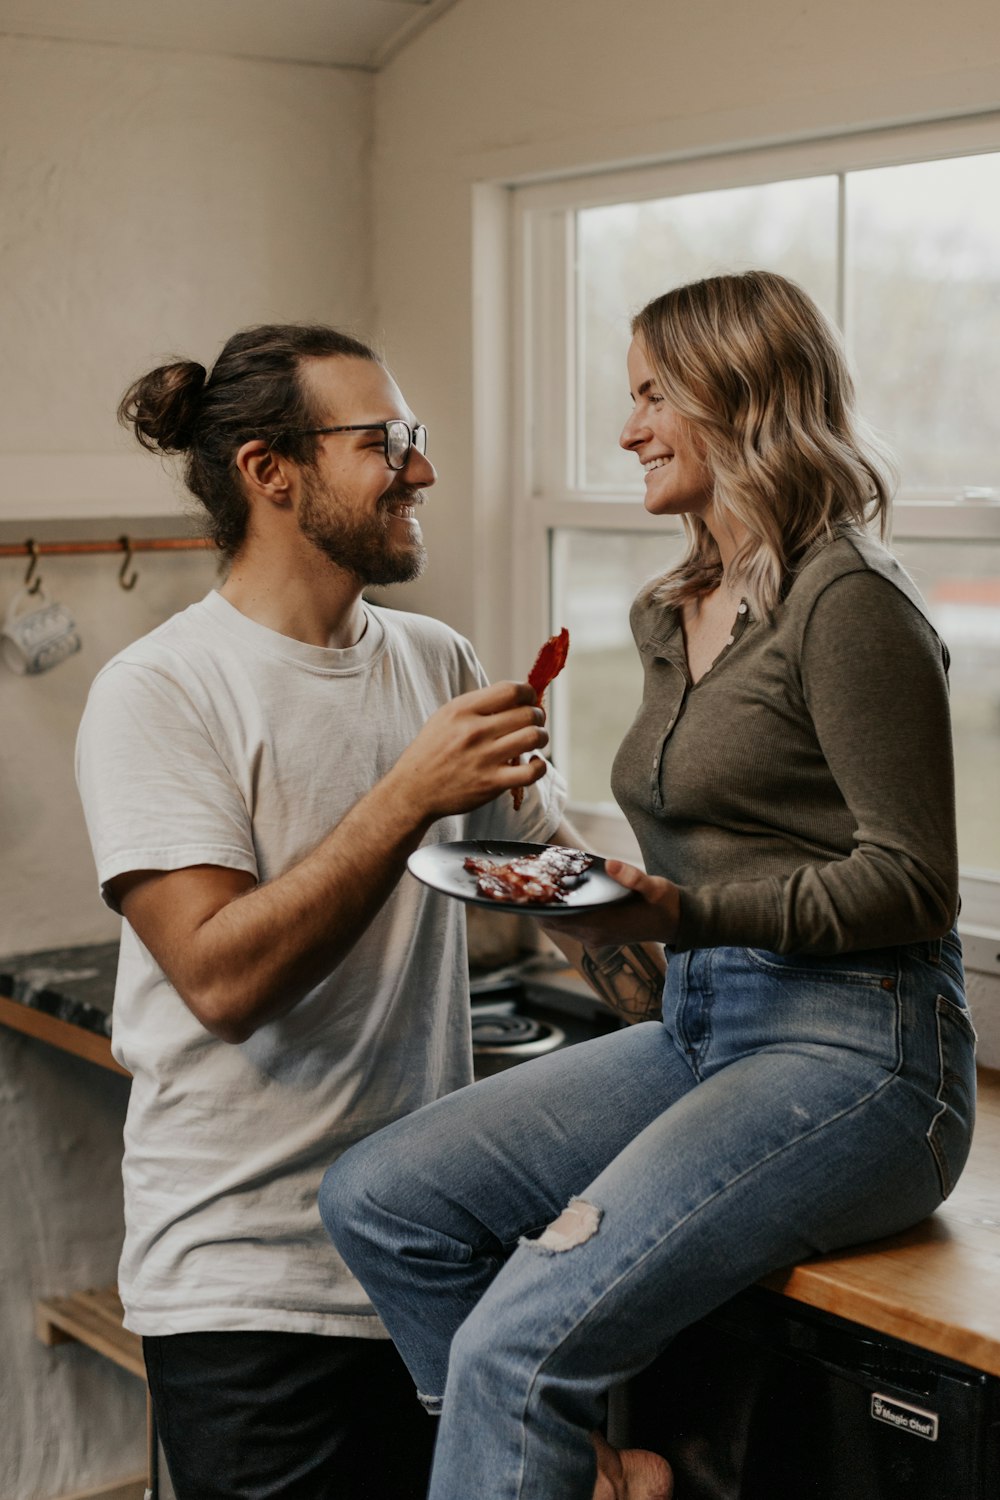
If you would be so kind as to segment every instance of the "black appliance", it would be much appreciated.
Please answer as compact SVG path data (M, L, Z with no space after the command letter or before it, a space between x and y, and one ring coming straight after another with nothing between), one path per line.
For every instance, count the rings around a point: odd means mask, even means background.
M675 1468L676 1500L988 1500L1000 1496L1000 1379L755 1287L684 1332L627 1390L625 1418L629 1443L663 1453Z

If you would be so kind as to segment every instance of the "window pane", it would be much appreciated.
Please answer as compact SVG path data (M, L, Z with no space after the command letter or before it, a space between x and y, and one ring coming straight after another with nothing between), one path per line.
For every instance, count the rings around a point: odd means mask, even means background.
M921 590L936 626L951 652L950 685L956 764L959 846L962 868L1000 872L1000 547L988 543L960 544L937 541L902 541L897 538L892 547Z
M578 405L582 427L579 444L579 483L586 488L637 488L635 466L618 447L618 437L628 413L629 401L625 364L631 318L648 300L680 284L714 274L765 267L797 280L833 318L836 314L837 178L825 177L781 182L588 209L577 213L578 293Z
M1000 487L1000 153L853 173L847 178L848 323L862 409L896 449L905 486Z
M629 626L630 605L644 582L679 560L685 545L683 534L656 536L593 531L559 531L555 539L555 595L553 620L569 628L571 644L557 724L556 760L568 779L572 801L595 806L614 804L610 788L611 763L642 699L642 670Z

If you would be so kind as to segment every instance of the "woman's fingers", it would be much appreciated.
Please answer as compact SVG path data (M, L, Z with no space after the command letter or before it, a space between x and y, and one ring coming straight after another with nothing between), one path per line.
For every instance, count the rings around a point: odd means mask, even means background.
M607 873L620 884L639 895L652 904L661 905L668 899L674 888L668 881L660 877L652 877L629 863L613 859L608 859L605 866Z

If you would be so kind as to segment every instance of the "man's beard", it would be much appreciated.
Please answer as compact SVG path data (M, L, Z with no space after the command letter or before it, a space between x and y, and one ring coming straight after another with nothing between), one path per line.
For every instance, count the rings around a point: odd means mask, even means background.
M416 487L397 483L380 499L377 512L366 520L351 522L339 517L336 491L307 475L303 484L299 513L299 526L303 535L338 567L353 574L366 586L378 586L411 581L420 575L426 563L426 550L422 542L394 543L392 539L393 520L388 508L399 500L420 504L420 493Z

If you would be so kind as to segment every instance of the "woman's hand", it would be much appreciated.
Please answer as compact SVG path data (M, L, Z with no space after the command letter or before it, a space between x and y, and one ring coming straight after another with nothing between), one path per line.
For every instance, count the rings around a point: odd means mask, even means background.
M625 862L609 859L604 867L610 877L634 893L633 899L606 907L592 909L580 908L554 919L545 928L556 939L561 932L588 946L617 945L649 941L666 944L672 943L676 935L680 913L680 892L676 885L662 877L653 877Z

